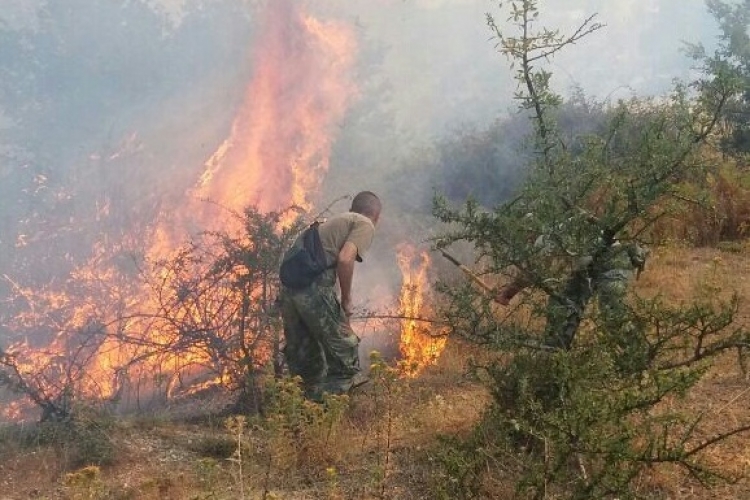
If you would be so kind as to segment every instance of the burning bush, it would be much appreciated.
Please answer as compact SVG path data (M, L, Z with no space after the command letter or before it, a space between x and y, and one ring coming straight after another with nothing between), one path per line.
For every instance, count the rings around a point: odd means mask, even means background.
M278 264L280 256L300 229L299 224L281 228L280 220L286 215L280 212L262 213L254 208L248 208L241 217L242 227L240 234L234 236L224 232L206 232L177 252L172 258L156 262L148 274L148 283L153 300L152 311L145 311L141 316L149 320L143 341L151 346L151 355L171 365L178 362L181 366L177 372L191 380L191 389L195 390L200 379L239 392L238 409L253 410L260 406L258 378L264 367L273 362L276 375L281 373L279 346L281 333L275 303L278 291Z

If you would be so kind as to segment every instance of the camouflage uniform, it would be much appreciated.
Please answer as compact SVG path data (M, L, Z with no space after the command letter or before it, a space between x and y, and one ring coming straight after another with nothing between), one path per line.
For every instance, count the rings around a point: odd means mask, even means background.
M286 344L283 351L291 374L302 378L307 397L319 401L324 392L338 394L347 392L352 384L352 378L360 372L358 352L359 339L352 330L337 297L334 284L325 276L311 286L302 290L282 290L281 306Z
M628 285L635 275L643 269L648 251L636 244L623 245L616 243L606 249L595 263L591 257L581 259L568 280L559 296L550 297L547 309L547 328L545 334L545 344L559 348L570 349L575 335L582 320L584 309L592 297L596 297L605 328L614 335L621 348L626 349L632 341L627 334L634 333L633 325L620 323L626 312L625 299Z
M307 398L320 402L323 393L341 394L348 391L353 385L360 370L358 351L359 339L353 331L337 295L337 275L332 266L305 289L295 290L284 287L281 292L280 301L286 344L283 350L290 373L302 378ZM374 230L373 222L361 215L350 212L333 217L319 227L321 240L329 264L334 265L342 245L348 241L356 245L358 252L357 261L361 261L361 255L369 248ZM299 237L294 245L302 244Z

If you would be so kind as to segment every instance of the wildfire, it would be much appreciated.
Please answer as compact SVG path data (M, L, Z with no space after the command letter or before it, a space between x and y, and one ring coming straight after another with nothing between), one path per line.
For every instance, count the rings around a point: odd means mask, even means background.
M238 220L227 215L226 209L237 214L250 204L264 212L292 207L310 211L316 193L327 171L336 129L357 91L351 77L357 47L353 28L335 21L321 21L302 11L298 1L276 0L267 2L259 26L263 27L253 51L254 75L246 91L244 102L233 123L229 137L205 163L205 168L179 205L166 209L152 227L145 253L147 263L175 258L187 234L203 230L232 232ZM102 257L98 248L94 257L67 280L108 285L79 297L74 286L65 286L63 291L17 289L17 295L30 304L28 313L17 318L18 330L34 331L34 324L49 311L62 311L50 332L51 341L43 350L22 341L11 346L12 361L23 377L33 379L41 392L61 392L60 385L71 368L86 370L86 377L77 378L74 390L88 397L113 399L129 386L137 385L137 392L144 377L161 386L166 397L173 392L177 380L213 363L208 354L198 344L139 361L146 341L153 347L173 343L175 333L160 330L147 314L137 319L131 316L132 310L151 311L154 318L166 304L178 304L186 322L199 321L205 312L189 305L190 296L154 296L153 290L118 284L123 275L112 260ZM74 351L80 348L80 336L91 317L105 318L106 325L92 325L90 350ZM189 279L190 267L185 267L182 274L164 273L162 281ZM6 405L5 416L12 418L20 414L16 405ZM82 357L69 366L71 349ZM109 309L106 313L96 309L103 301ZM221 293L222 283L217 282L212 293ZM230 321L232 312L223 313L223 321ZM127 343L123 339L140 339L143 343ZM102 217L108 217L109 206L103 208ZM43 303L35 309L31 300Z
M234 121L230 136L211 158L192 194L197 198L215 200L231 210L240 211L249 204L256 205L261 211L276 210L294 205L307 210L312 206L311 193L316 193L327 170L335 127L341 120L356 90L349 77L354 62L355 37L350 27L334 22L323 22L301 12L292 0L275 0L269 3L262 24L264 29L256 49L255 59L257 71L247 90L243 109Z
M295 206L309 211L313 201L310 196L317 191L327 170L335 127L343 118L349 103L357 91L349 76L355 59L355 38L352 28L336 22L324 22L307 15L291 0L276 0L268 2L261 24L263 30L254 48L255 74L246 91L244 104L233 123L230 135L205 164L205 169L176 216L185 222L177 226L229 231L237 220L215 211L217 205L238 214L248 205L253 205L263 212ZM183 240L183 235L169 236L175 221L166 221L158 226L148 260L155 261L175 252L175 241ZM186 364L211 364L203 352L182 353L182 362ZM182 314L195 317L201 313L187 307ZM203 200L212 200L216 205L208 205Z
M33 399L37 398L36 403L51 402L62 407L70 407L74 394L100 400L112 397L117 386L114 380L114 369L125 363L126 348L104 335L104 309L110 307L110 312L119 307L125 307L127 302L122 294L126 290L112 265L106 263L106 254L103 244L94 247L94 255L88 264L75 270L63 284L52 284L40 289L25 288L5 277L15 290L15 300L29 305L26 310L17 314L6 325L11 332L33 332L34 344L26 335L0 351L0 363L8 374L11 385ZM18 402L4 404L2 415L9 420L29 415L29 406ZM42 345L41 334L46 334L47 345Z
M430 258L426 251L418 254L414 247L407 245L402 245L398 252L398 262L403 278L400 297L400 313L402 317L400 347L405 374L409 376L415 376L426 367L436 362L444 348L446 343L446 337L432 330L430 324L420 319L427 317L430 311L428 302L429 296L429 288L428 273L430 266Z
M299 3L291 0L275 0L267 3L260 25L263 29L254 48L255 73L246 91L244 103L233 123L230 135L205 164L205 170L187 195L184 206L157 226L148 260L157 261L174 253L184 234L175 234L173 228L199 227L204 230L231 231L240 220L215 211L218 206L237 214L250 204L265 212L294 206L308 212L312 206L312 194L317 192L327 170L336 126L342 119L357 89L349 77L355 58L355 37L352 28L339 23L320 21L301 11ZM180 360L170 360L171 364L208 365L212 362L202 351L182 353ZM199 317L202 312L187 307L181 312L190 322L192 316ZM179 278L169 275L166 280ZM159 339L168 344L169 338Z

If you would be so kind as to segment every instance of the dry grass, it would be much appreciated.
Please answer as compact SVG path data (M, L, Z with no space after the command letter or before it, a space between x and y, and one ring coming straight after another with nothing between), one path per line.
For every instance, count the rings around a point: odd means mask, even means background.
M728 300L735 292L741 299L737 325L750 328L750 271L750 246L745 243L728 251L710 248L693 249L674 247L657 249L652 255L646 271L636 285L638 292L647 296L661 294L673 303L684 303L702 295ZM742 373L736 353L732 352L720 357L706 377L682 400L673 400L670 404L687 410L694 415L701 413L705 415L700 431L702 437L712 437L731 427L746 425L750 422L750 383ZM750 484L744 479L734 484L720 484L709 490L703 487L677 470L663 470L644 479L669 498L702 500L750 498ZM740 478L750 472L750 435L742 435L730 439L704 454L705 461L731 476Z
M382 491L387 498L414 499L431 499L430 473L425 453L433 445L438 434L454 434L469 431L488 401L485 389L464 376L464 366L473 348L454 343L446 349L439 363L413 379L398 379L390 402L393 417L387 449L383 437L383 402L376 399L371 384L359 389L352 396L343 420L333 435L326 437L328 449L307 449L303 464L290 457L300 455L299 443L292 442L274 449L274 462L270 472L265 454L252 455L260 446L261 433L248 425L245 436L245 498L263 498L264 489L267 499L376 498ZM236 499L241 497L234 462L226 457L228 444L236 444L235 436L220 422L210 424L194 424L149 418L120 420L111 435L117 449L116 464L102 469L97 483L90 487L72 481L52 449L41 446L6 448L0 455L0 500L36 498L55 499ZM384 478L380 469L387 453L390 468Z
M434 470L427 453L436 446L437 435L461 435L470 431L490 399L484 388L464 375L467 359L484 355L473 346L451 341L438 363L413 379L399 379L390 397L390 427L385 425L385 406L370 384L352 394L350 404L334 434L326 438L327 453L313 452L303 463L278 459L270 470L262 454L252 454L262 436L250 425L246 431L244 498L249 498L286 499L362 499L383 497L408 500L433 498ZM40 445L21 447L7 432L0 443L0 500L43 499L240 499L235 462L226 458L236 440L221 422L194 424L157 419L119 420L110 434L117 450L114 464L103 468L94 485L86 488L72 483L54 450ZM662 294L676 304L721 286L723 298L735 291L742 298L750 297L750 249L746 245L740 252L711 249L657 248L636 287L644 295ZM750 420L750 383L742 376L734 354L721 358L709 374L685 400L671 400L670 404L707 414L701 431L705 437L713 435L728 425L738 425ZM698 500L750 498L750 485L743 481L706 490L677 470L662 470L641 478L645 488L662 493L669 498ZM731 474L744 475L750 467L750 436L739 436L706 453L705 459ZM750 309L743 300L740 321L750 328ZM503 491L503 483L492 486L493 491ZM281 455L295 450L276 450ZM388 470L383 472L386 455ZM382 433L390 432L387 442Z

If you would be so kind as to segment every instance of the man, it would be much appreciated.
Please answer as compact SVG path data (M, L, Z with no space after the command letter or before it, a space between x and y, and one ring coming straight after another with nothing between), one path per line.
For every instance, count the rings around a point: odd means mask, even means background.
M291 374L302 378L306 396L310 399L321 402L323 393L343 394L359 383L360 370L358 353L359 339L354 333L349 322L352 311L352 286L355 261L361 262L371 244L382 206L378 197L373 192L363 191L354 196L350 211L332 217L318 226L320 240L330 267L309 286L296 290L283 287L281 295L281 309L286 341L284 355ZM302 243L300 237L284 257L285 261L294 248ZM336 291L336 282L340 292L340 301Z
M596 297L605 328L609 331L634 333L630 325L623 325L622 321L625 316L625 297L629 282L643 270L649 252L636 243L622 244L616 240L611 245L601 245L596 257L588 256L577 259L560 293L549 297L547 308L547 323L544 342L547 346L569 350L582 320L585 307L592 297ZM532 285L532 280L525 276L521 275L500 289L494 300L502 305L508 305L514 296L524 289ZM633 350L637 339L616 337L621 349ZM539 239L535 245L540 246Z

